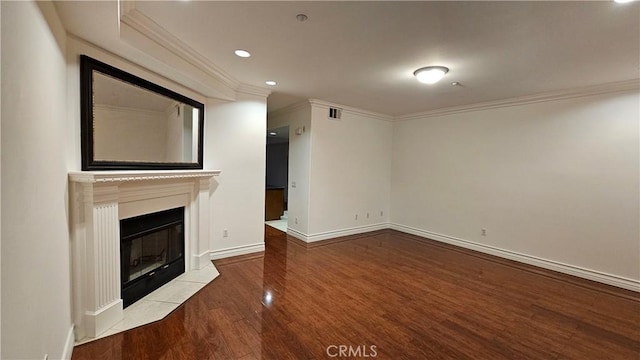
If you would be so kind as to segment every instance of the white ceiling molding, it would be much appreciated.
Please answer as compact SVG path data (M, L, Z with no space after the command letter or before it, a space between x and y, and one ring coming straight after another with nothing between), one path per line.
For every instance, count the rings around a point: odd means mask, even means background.
M135 7L135 1L120 1L120 22L121 38L126 40L126 33L123 29L123 25L127 26L168 51L182 60L216 80L221 85L234 91L238 89L241 84L229 74L214 64L205 57L182 41L167 31L162 27L144 14Z
M67 51L74 56L81 54L87 55L127 72L194 99L203 102L207 97L204 92L190 83L184 73L180 73L175 70L168 67L165 63L157 61L157 59L145 54L145 58L152 59L154 64L147 61L141 61L140 58L132 57L125 53L117 53L100 47L72 33L67 33ZM229 100L235 100L235 93L233 90ZM80 61L78 56L75 61ZM168 70L174 71L168 74ZM156 67L159 63L161 67Z
M330 108L337 108L341 109L343 113L349 113L377 119L377 120L388 121L393 121L394 117L384 114L382 114L370 111L347 106L316 99L309 99L308 101L312 106L329 109Z
M425 112L394 117L394 121L407 121L467 112L483 110L521 105L582 97L611 93L632 91L636 91L640 90L640 79L629 80L609 83L578 88L544 93L533 95L480 103L439 109Z
M267 117L276 117L301 109L306 108L310 108L311 105L308 100L304 100L275 110L271 111L267 113Z
M262 97L267 98L271 92L271 90L266 89L259 87L245 84L241 84L237 87L236 92L246 94L253 95Z

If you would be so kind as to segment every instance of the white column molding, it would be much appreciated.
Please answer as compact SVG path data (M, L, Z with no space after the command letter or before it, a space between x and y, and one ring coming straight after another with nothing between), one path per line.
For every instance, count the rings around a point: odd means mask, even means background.
M208 218L209 212L209 191L211 182L210 178L201 178L195 185L195 191L197 195L195 198L194 214L194 218L192 222L192 228L194 233L198 233L198 241L194 243L195 247L193 249L193 260L191 269L200 269L207 265L210 260L210 256L208 246L210 230L209 225L210 222Z

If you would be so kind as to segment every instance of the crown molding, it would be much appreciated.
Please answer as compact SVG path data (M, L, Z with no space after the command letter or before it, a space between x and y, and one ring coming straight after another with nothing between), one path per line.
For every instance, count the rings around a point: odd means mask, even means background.
M267 113L268 117L275 117L295 111L306 108L310 108L311 106L310 102L307 100L305 100L298 102L269 112Z
M468 112L531 104L552 101L576 98L620 92L636 91L640 89L640 79L629 80L576 88L538 94L475 104L457 106L395 117L393 121L406 121L454 114Z
M144 14L135 7L135 1L120 1L120 20L121 24L125 24L183 60L212 77L220 81L225 85L235 90L239 88L241 84L229 74L172 34Z
M341 109L343 113L347 113L378 119L376 120L388 121L390 122L394 120L394 117L384 114L374 112L357 108L329 102L321 100L315 99L309 99L308 102L311 106L315 107L324 108L337 108Z
M236 89L237 92L240 93L258 96L266 98L270 95L272 91L261 87L245 84L240 84Z

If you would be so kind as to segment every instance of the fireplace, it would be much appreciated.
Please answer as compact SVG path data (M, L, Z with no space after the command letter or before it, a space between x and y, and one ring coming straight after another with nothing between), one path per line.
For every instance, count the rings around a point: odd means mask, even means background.
M185 269L184 250L184 207L172 209L120 220L120 243L121 291L123 303L125 308L183 273Z
M103 171L70 173L71 216L73 291L73 315L76 339L93 338L105 332L123 319L121 246L120 221L181 207L184 224L182 230L184 238L182 251L184 264L175 267L181 272L200 269L210 264L209 239L210 214L209 210L211 178L221 173L214 170L183 170L157 171ZM140 256L151 256L155 254L141 252ZM128 277L137 272L131 269ZM144 275L137 278L145 279Z

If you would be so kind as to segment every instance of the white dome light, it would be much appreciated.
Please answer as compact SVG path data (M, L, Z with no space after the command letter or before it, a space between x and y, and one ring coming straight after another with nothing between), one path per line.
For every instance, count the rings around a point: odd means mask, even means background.
M251 55L248 51L240 49L234 51L235 54L240 57L247 58L251 56Z
M622 4L627 3L633 2L636 0L614 0L614 2Z
M427 67L421 68L414 72L414 76L416 76L417 80L423 83L429 84L433 84L441 80L444 76L449 70L448 68L441 66L431 66Z
M266 85L273 86L277 85L276 81L269 80L265 82Z

